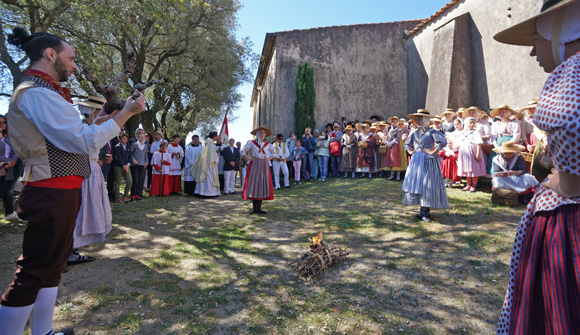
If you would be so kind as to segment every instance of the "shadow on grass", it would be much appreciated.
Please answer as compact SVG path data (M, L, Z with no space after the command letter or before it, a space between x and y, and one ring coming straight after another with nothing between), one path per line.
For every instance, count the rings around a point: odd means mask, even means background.
M64 277L60 310L63 325L70 325L70 315L74 316L77 327L103 333L124 334L302 334L314 332L357 334L432 334L489 333L493 331L502 302L514 229L522 209L499 208L489 205L489 193L468 194L454 189L448 191L451 209L433 210L433 223L425 223L411 219L417 209L400 205L400 183L377 179L331 179L324 183L313 182L277 192L275 201L265 202L266 216L247 215L251 203L236 196L227 196L216 199L196 199L183 196L151 199L139 203L113 207L116 226L105 245L91 247L93 252L108 250L111 256L74 269ZM323 230L328 241L346 246L352 252L347 262L330 270L315 281L307 281L297 277L288 264L308 249L308 238ZM98 284L87 288L82 279L86 276L98 278ZM62 309L68 301L81 306L68 311Z

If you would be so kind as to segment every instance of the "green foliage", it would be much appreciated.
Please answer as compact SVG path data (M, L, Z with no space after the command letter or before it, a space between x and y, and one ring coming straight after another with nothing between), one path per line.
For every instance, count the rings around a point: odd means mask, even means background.
M314 113L316 93L314 83L314 70L308 62L303 65L298 67L298 71L296 87L296 101L294 106L295 124L295 129L300 139L306 127L315 128L316 124Z
M165 125L171 129L169 133L186 133L196 128L206 129L220 123L227 105L233 108L242 99L237 89L240 85L251 80L251 68L247 65L254 63L255 54L251 52L251 44L247 38L241 39L236 37L238 11L241 7L239 0L169 0L160 2L155 0L130 1L126 0L111 1L107 0L58 0L59 11L55 13L55 1L26 0L21 2L31 5L28 11L37 12L40 17L37 21L44 23L41 19L50 14L52 19L50 27L40 27L65 38L77 51L77 65L89 68L102 84L107 84L124 71L127 51L134 51L137 56L134 74L122 86L119 95L122 99L129 96L133 85L155 79L165 79L166 83L146 90L147 108L143 114L130 120L127 125L127 131L131 134L140 122L148 131ZM0 16L4 29L17 25L29 26L31 31L37 26L28 20L27 10L2 1ZM76 79L69 84L74 95L83 97L96 94L92 86L77 72ZM14 52L14 59L19 59L24 55ZM6 19L11 19L10 26L6 24ZM1 62L9 64L2 57ZM0 41L0 51L4 41Z

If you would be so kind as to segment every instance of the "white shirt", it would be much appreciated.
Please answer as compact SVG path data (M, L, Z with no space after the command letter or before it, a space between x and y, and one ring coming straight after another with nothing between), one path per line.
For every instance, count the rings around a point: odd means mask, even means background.
M111 119L99 125L88 125L82 122L76 109L69 102L64 99L57 93L49 89L41 87L37 87L28 89L14 101L27 118L36 126L42 135L58 148L69 153L80 154L89 154L92 152L99 151L108 141L116 136L119 132L120 128L115 121Z

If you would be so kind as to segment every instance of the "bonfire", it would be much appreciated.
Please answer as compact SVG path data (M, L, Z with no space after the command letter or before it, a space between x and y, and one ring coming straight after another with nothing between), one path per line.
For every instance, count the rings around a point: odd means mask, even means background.
M330 267L342 263L349 253L344 248L325 242L321 231L317 235L311 238L312 242L310 249L299 259L290 263L290 266L296 270L300 276L310 279L314 279L324 272Z

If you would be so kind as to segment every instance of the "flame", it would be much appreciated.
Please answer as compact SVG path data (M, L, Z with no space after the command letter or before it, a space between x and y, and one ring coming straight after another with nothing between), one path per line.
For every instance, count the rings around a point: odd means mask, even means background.
M323 237L323 236L322 232L319 232L316 236L312 237L312 248L314 248L318 245L321 245Z

